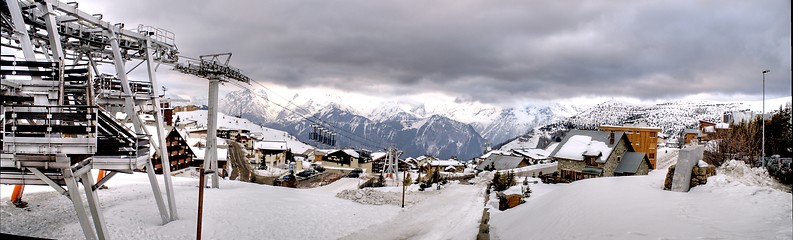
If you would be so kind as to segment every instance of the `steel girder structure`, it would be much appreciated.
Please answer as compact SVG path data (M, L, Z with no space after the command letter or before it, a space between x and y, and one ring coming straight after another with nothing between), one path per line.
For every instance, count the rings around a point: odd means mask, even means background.
M78 10L77 3L63 3L52 0L23 1L5 0L1 9L3 14L0 20L3 48L19 49L23 54L25 59L12 59L4 55L3 90L23 99L32 98L31 102L22 103L3 100L4 141L2 151L2 169L0 182L14 184L43 184L51 186L72 200L86 239L107 239L107 232L94 190L109 178L94 184L90 172L92 168L120 172L130 172L145 167L154 193L163 224L178 218L173 193L163 120L155 71L155 63L174 64L178 59L173 33L158 28L139 26L136 31L124 29L122 24L112 24L102 20L102 15L92 15ZM96 104L101 101L105 108L123 111L134 127L131 146L142 150L137 144L147 145L149 134L138 116L142 105L150 104L157 123L158 143L154 145L162 159L168 207L164 203L152 164L147 156L137 154L117 156L98 154L97 149L98 132L114 129L125 133L123 125L114 124L112 119L102 119L105 110ZM93 87L92 75L87 71L77 80L64 72L66 60L93 70L94 75L100 76L97 64L107 63L115 66L116 76L121 82L121 91L114 94ZM147 63L149 92L132 92L124 62L137 59ZM93 224L89 220L77 190L77 182L82 182L85 187ZM72 127L83 127L77 134L59 126L67 122ZM88 116L80 121L72 121L75 114ZM74 91L75 86L86 86L85 90ZM49 76L38 74L41 72L54 72ZM43 133L29 134L37 128ZM52 116L65 116L62 120ZM102 94L93 94L96 89ZM69 81L77 83L72 86Z

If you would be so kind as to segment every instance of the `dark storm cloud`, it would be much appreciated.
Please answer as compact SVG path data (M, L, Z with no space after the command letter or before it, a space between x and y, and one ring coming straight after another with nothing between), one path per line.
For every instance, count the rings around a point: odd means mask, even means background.
M99 5L105 15L131 23L160 26L176 33L177 43L184 54L193 56L218 52L234 52L232 63L257 80L274 82L296 88L312 86L395 95L418 92L443 92L467 101L497 102L516 97L550 99L583 96L619 96L651 99L682 96L700 93L736 94L757 94L762 69L773 69L767 80L769 95L788 96L790 87L790 0L750 1L521 1L169 1L137 1L85 3Z

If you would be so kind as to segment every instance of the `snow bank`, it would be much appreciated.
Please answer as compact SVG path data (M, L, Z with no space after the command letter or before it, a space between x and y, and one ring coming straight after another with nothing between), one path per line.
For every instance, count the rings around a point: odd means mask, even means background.
M721 167L717 169L718 173L716 176L709 177L706 185L704 185L705 191L711 191L718 188L724 188L737 185L740 185L752 187L768 187L781 190L785 190L785 187L772 179L766 169L762 168L754 168L741 161L731 160L724 163Z

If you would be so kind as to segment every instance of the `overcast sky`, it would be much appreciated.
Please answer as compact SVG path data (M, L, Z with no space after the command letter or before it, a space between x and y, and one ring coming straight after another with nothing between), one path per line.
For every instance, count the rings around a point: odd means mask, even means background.
M128 27L140 24L157 26L174 32L181 53L190 56L223 52L233 52L232 63L254 79L279 89L290 89L283 95L290 96L294 92L356 92L360 95L380 98L393 96L436 95L445 101L473 101L496 105L517 100L550 100L576 98L629 98L652 101L700 96L715 98L756 100L760 98L762 70L772 69L766 76L767 97L791 96L791 0L724 1L720 0L533 1L529 0L472 1L460 0L423 1L388 0L328 1L278 1L130 0L125 1L81 1L80 9L93 13L103 13L106 21L125 22ZM160 82L170 87L174 93L195 96L192 92L206 88L206 82L172 73L161 73Z

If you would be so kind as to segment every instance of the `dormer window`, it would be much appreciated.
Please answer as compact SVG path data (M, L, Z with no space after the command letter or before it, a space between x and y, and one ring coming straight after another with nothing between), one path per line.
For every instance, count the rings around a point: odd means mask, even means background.
M585 165L590 166L597 166L597 164L596 162L599 157L600 156L585 156L584 158L585 162Z

